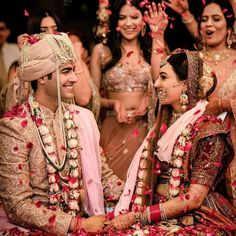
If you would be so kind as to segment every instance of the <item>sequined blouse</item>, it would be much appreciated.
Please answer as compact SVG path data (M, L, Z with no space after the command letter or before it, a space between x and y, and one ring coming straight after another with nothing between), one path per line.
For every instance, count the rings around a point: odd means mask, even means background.
M103 87L109 92L125 92L142 91L146 91L148 87L148 83L152 80L151 73L151 66L146 62L144 62L137 67L135 68L131 67L128 65L124 63L119 63L104 73L102 84L103 82Z

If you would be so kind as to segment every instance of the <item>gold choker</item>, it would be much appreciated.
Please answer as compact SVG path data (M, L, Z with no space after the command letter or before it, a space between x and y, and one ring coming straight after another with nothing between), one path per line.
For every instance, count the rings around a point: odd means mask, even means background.
M216 64L217 66L218 62L225 60L231 56L231 54L229 50L227 49L222 50L224 51L218 51L220 52L216 51L214 52L206 51L206 50L202 52L203 56L203 59L210 62L214 62L215 66Z

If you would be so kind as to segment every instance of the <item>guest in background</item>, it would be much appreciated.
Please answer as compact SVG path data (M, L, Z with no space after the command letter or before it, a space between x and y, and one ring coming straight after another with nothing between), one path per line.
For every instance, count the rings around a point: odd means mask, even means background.
M127 171L130 164L136 151L142 142L147 133L148 128L154 120L154 114L155 94L153 88L153 83L160 68L156 66L165 54L163 35L168 22L167 17L160 4L157 8L155 3L143 5L143 1L139 0L125 1L127 0L116 0L112 6L110 20L110 31L106 45L101 43L96 45L92 53L90 69L92 77L101 93L101 107L105 109L105 117L101 125L101 144L108 159L108 163L113 170L122 180L126 180Z
M18 55L19 51L17 44L12 43L8 43L7 40L10 35L11 31L9 26L7 20L3 18L0 18L0 91L1 91L3 87L7 82L7 74L10 66L14 61L18 59Z

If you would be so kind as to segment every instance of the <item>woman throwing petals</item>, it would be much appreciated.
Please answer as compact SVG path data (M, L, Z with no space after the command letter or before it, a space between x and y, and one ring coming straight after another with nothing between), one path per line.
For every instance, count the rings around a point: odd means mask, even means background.
M155 3L150 4L146 1L136 0L129 1L125 0L116 0L113 5L108 41L106 45L100 44L96 45L91 56L91 75L99 89L104 91L101 103L106 110L105 118L102 122L101 129L101 144L108 158L108 163L113 170L122 180L126 179L127 170L136 151L142 142L147 133L149 122L150 126L154 120L154 111L155 97L153 89L153 80L155 80L159 69L158 65L165 54L163 35L168 22L167 17L160 4L157 8Z

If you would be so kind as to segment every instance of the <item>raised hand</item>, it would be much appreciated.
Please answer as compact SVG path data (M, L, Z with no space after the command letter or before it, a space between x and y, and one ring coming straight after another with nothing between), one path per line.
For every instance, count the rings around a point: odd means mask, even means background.
M25 33L20 35L17 37L17 41L18 47L21 51L21 49L25 41L27 41L27 39L29 35Z
M150 28L152 32L152 34L158 34L163 35L166 28L168 24L168 16L165 12L163 7L159 2L158 7L157 7L155 3L153 1L152 4L148 5L148 11L145 12L145 20L149 25ZM151 35L153 36L155 35Z
M189 4L188 0L163 0L163 3L177 13L181 15L185 13L189 10Z

